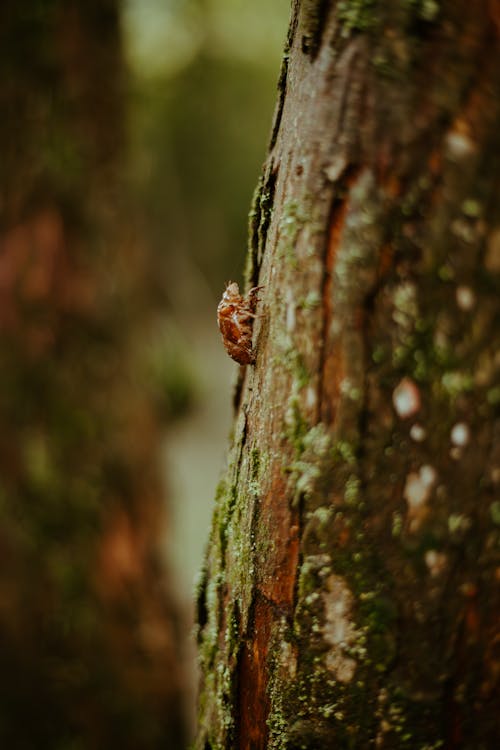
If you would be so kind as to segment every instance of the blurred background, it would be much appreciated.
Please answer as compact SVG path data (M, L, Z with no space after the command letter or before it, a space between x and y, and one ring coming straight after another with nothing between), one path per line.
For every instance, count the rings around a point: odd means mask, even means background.
M142 232L151 256L153 293L165 315L158 328L167 351L157 350L164 371L169 423L165 454L174 514L179 532L172 544L185 585L190 586L200 565L200 545L206 537L211 509L211 496L223 464L231 415L231 384L238 368L223 351L214 313L228 279L241 281L247 242L248 211L266 151L275 101L277 82L288 21L289 0L246 2L242 0L126 0L124 7L124 39L131 77L130 138L131 176L143 219Z
M231 417L231 383L238 367L223 352L214 313L226 280L241 280L246 244L248 211L266 149L289 10L289 0L65 0L25 0L0 6L0 131L3 141L0 174L0 746L15 749L184 748L189 739L194 707L194 660L189 640L194 580L201 565L216 482L222 469Z

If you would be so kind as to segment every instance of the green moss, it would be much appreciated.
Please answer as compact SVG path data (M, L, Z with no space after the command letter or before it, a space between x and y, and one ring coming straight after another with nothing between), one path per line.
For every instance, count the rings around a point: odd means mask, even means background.
M428 22L432 22L436 20L440 11L440 2L437 0L409 0L409 4L419 18Z
M315 601L319 600L321 588L321 580L332 571L332 562L331 557L327 554L306 555L300 569L298 592L298 598L301 603L306 603L311 594L316 594Z
M444 282L452 281L455 275L454 270L447 264L443 264L437 269L437 273L440 280Z
M251 480L255 482L258 480L261 463L261 452L257 447L253 447L250 453L251 476Z
M490 512L491 518L494 524L499 525L500 525L500 502L498 501L494 501L490 506Z
M387 357L387 351L385 347L380 344L373 349L372 354L372 359L375 364L379 364L383 362Z
M293 269L296 269L298 263L295 251L295 244L299 233L306 221L307 215L303 206L296 200L290 200L283 205L279 223L279 257L283 258L290 264Z
M348 478L345 485L344 497L346 504L352 505L358 501L360 496L360 482L359 478L355 474L351 474Z
M321 459L311 462L317 469L311 474L306 446L310 438L309 431L302 438L303 453L298 468L308 477L312 476L314 487L328 487L328 491L336 496L336 506L322 506L309 513L303 536L304 562L300 571L295 629L298 644L305 638L311 663L303 663L300 678L304 693L307 697L309 715L333 723L327 725L336 736L343 716L349 716L356 727L352 740L360 745L373 735L373 726L367 717L364 699L376 674L387 672L394 661L397 646L393 633L397 612L390 596L386 593L383 572L373 550L366 546L364 525L365 501L358 473L353 471L357 464L356 447L342 440L333 446L329 444ZM353 595L352 612L345 614L353 624L353 638L346 647L332 646L333 650L339 649L340 659L355 659L355 676L346 684L339 683L333 672L325 668L325 646L322 636L324 629L323 593L328 577L333 574L344 578L346 587ZM350 542L347 549L335 542L342 529L349 529ZM300 696L296 695L295 700L300 704ZM324 490L317 494L324 498ZM310 500L305 507L312 507Z
M249 250L247 257L245 272L245 281L248 286L253 286L257 281L260 264L273 214L274 198L276 175L269 169L261 176L254 194L249 215Z
M441 385L450 398L455 399L459 394L471 391L474 385L473 377L470 373L456 370L447 372L444 373L441 378Z
M314 290L311 290L306 297L300 299L297 303L297 308L305 310L311 310L315 309L320 306L321 302L321 298L318 292Z
M413 700L404 689L398 687L388 680L383 690L384 699L380 703L377 711L379 719L379 725L384 727L384 743L389 747L407 748L409 750L437 750L444 746L444 741L439 738L440 727L436 726L435 715L435 705L433 701L423 701Z
M500 386L496 386L487 390L486 397L487 403L491 406L496 406L500 404Z
M309 428L308 424L301 413L299 400L297 396L292 395L289 399L288 406L285 416L285 436L293 446L297 457L301 455L304 449L304 438Z
M432 384L433 389L444 397L453 399L458 395L472 390L474 383L473 376L469 371L470 366L460 354L460 350L455 344L455 337L449 321L445 318L436 320L436 316L428 310L425 315L419 315L417 306L410 298L406 299L403 306L403 294L396 299L400 306L396 308L393 318L397 324L391 358L394 368L403 374L412 376L417 382ZM376 343L375 347L381 346Z
M291 464L287 465L286 471L292 475L292 485L294 489L292 501L292 505L296 505L301 499L311 499L316 490L317 484L324 472L323 463L330 460L331 450L331 440L322 422L309 429L306 421L302 418L297 400L294 400L288 412L288 429L286 434L294 449L295 457Z
M341 0L338 4L338 15L340 20L343 25L343 33L346 37L352 31L365 31L373 29L377 23L377 18L375 10L376 6L375 0Z
M234 481L229 487L226 479L222 479L217 485L215 498L216 508L214 519L214 527L217 531L219 548L221 560L223 560L226 552L228 537L228 531L232 516L238 500L237 485Z
M403 527L403 518L400 512L394 512L392 519L392 528L391 532L393 537L400 537Z
M55 468L48 443L45 437L40 434L27 435L22 445L26 476L32 487L45 488L50 490L51 486L55 489L59 484L60 477L56 467Z
M475 199L469 198L463 202L461 207L462 211L467 217L472 218L477 218L481 215L482 211L482 207L480 203Z
M448 531L452 537L459 538L469 529L471 525L471 521L469 517L464 514L452 513L448 518Z
M283 363L286 368L292 375L294 383L292 387L294 391L300 390L308 384L310 380L310 374L305 365L302 355L294 348L290 347L285 352L283 359Z
M333 453L334 457L350 466L354 465L356 461L356 450L355 446L351 443L342 440L338 440L333 447Z

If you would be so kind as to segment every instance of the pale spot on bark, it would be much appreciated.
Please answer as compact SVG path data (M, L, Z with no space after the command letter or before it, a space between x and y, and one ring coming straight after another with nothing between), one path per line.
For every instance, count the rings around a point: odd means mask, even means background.
M432 549L431 550L427 550L424 557L426 565L432 577L436 577L440 575L445 569L447 564L447 559L446 555L442 553Z
M419 390L415 383L409 378L404 377L394 390L392 399L394 407L398 415L402 418L407 418L419 411L421 403Z
M456 301L459 308L464 311L470 311L475 305L476 299L475 295L473 291L470 287L466 286L458 286L456 290Z
M280 655L280 662L281 666L286 672L291 679L295 678L297 666L297 658L293 648L290 642L283 640L281 644Z
M452 130L447 134L446 143L448 153L453 159L462 159L475 152L476 148L474 143L467 133L456 130Z
M405 488L403 493L408 505L408 513L411 531L417 531L428 512L427 504L437 477L435 469L429 465L424 465L416 472L409 473L406 479Z
M421 442L425 439L427 434L425 429L421 424L416 423L411 427L410 432L410 437L416 442Z
M335 182L340 176L344 171L348 163L346 157L343 153L340 153L334 156L329 165L325 168L325 173L327 177L330 181Z
M340 682L348 682L353 678L357 664L356 660L347 654L345 650L352 649L356 644L360 635L351 619L353 602L353 596L345 581L342 577L331 574L326 581L326 590L323 594L325 620L322 630L324 640L332 647L326 658L326 664Z
M432 466L428 465L421 466L420 474L423 482L427 487L431 487L435 481L437 477L436 470Z
M468 444L470 437L470 429L466 423L462 422L455 424L451 431L451 441L455 446L462 447Z
M312 386L308 386L306 390L306 406L310 409L315 408L317 401L317 394L315 388Z

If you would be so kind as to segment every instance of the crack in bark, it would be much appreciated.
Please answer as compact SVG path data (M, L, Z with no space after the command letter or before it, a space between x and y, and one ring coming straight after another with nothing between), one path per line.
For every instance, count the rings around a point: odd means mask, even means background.
M336 252L340 239L347 203L343 200L339 200L337 196L333 197L328 224L328 234L324 257L324 269L321 293L323 318L320 337L319 370L320 376L318 380L317 407L317 412L315 416L315 422L319 422L321 418L326 375L327 345L333 312L332 305L333 272Z
M276 144L279 132L283 114L286 96L289 64L289 54L292 47L294 38L298 23L298 16L300 4L298 0L294 0L292 6L291 15L279 78L277 87L278 89L278 100L276 106L268 150L269 154L273 150Z

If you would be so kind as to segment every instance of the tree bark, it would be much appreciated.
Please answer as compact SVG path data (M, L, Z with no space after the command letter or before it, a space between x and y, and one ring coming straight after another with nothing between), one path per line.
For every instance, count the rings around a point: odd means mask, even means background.
M202 676L198 749L493 748L500 742L496 702L500 672L499 629L500 453L498 328L500 253L500 4L495 1L334 2L294 1L270 146L251 214L247 285L263 285L254 334L258 362L242 371L227 471L219 486L199 602L199 636Z

